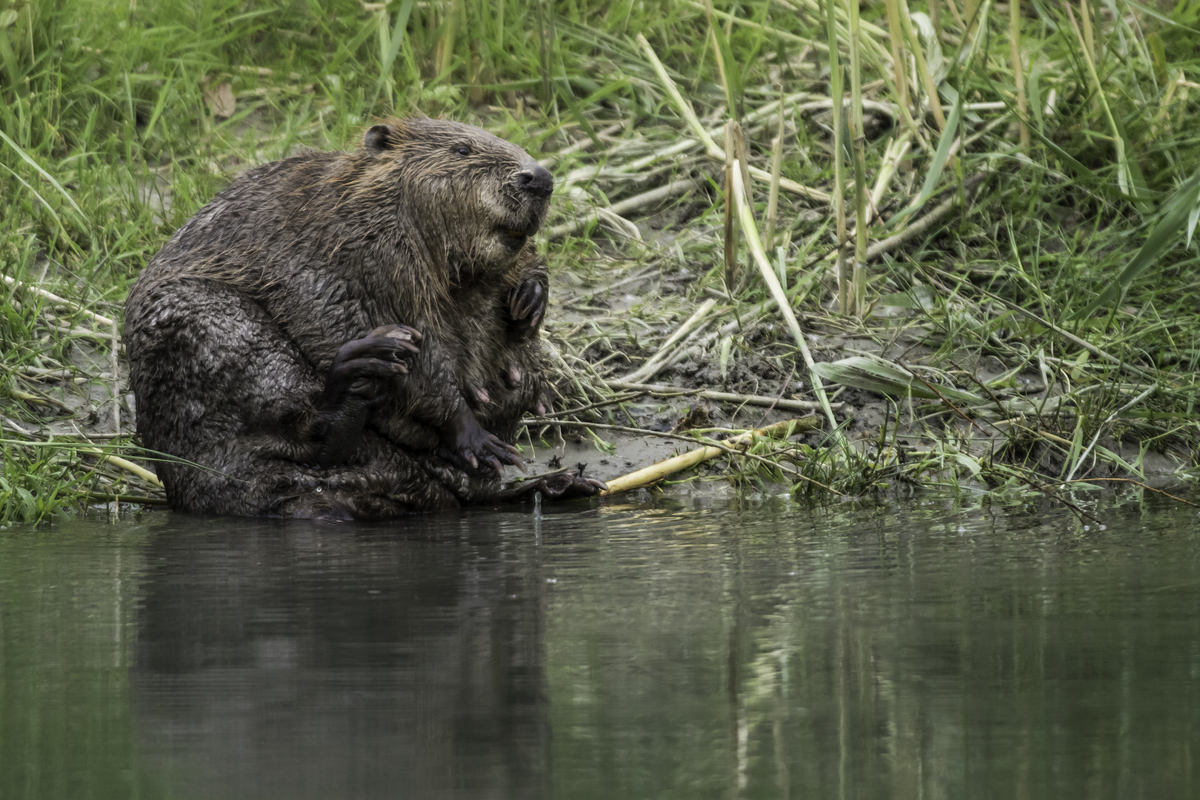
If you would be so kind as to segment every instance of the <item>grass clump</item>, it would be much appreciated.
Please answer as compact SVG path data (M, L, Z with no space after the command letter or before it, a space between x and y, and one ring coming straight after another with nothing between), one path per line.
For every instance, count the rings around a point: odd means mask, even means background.
M565 422L651 426L650 416L680 414L678 390L707 390L721 428L749 429L762 422L716 395L807 403L835 424L795 441L756 444L735 460L734 479L784 481L806 494L858 493L909 480L1054 492L1083 478L1144 477L1151 460L1188 474L1197 466L1196 368L1200 355L1200 312L1194 300L1200 189L1200 133L1193 124L1200 85L1200 2L1153 7L1130 3L891 3L852 9L838 0L517 3L476 0L299 2L146 0L120 5L98 0L0 0L0 272L0 421L5 466L0 519L34 519L119 494L159 497L153 484L78 450L99 445L134 453L117 328L129 284L163 241L242 168L305 148L345 148L376 116L426 112L480 124L542 156L557 176L556 215L546 232L557 283L550 335L562 359ZM725 145L727 124L741 131L745 145Z

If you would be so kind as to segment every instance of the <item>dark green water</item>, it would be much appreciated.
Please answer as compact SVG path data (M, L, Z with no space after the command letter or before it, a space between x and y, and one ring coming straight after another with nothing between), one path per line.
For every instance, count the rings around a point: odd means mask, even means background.
M774 501L731 508L663 502L546 514L482 513L429 517L372 527L198 519L158 512L111 525L84 521L0 531L0 798L966 798L1182 798L1200 795L1200 524L1195 509L1158 502L1099 509L1106 528L1089 530L1051 507L961 509L950 502L928 500L880 509L803 510Z

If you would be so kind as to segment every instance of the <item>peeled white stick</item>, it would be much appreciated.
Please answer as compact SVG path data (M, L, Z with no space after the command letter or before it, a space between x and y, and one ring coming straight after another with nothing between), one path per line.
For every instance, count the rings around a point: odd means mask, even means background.
M729 449L744 450L757 437L771 436L791 430L797 432L812 430L818 427L815 416L802 419L786 420L739 435L723 442L723 447L705 446L664 460L655 464L607 481L608 488L601 492L601 496L609 496L658 482L667 476L728 453Z

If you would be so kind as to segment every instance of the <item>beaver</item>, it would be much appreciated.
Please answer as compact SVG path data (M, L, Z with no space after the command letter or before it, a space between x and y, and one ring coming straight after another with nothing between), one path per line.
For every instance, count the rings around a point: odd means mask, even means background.
M125 305L125 340L140 437L145 447L173 457L157 465L172 509L223 514L380 519L411 512L525 497L537 490L551 497L593 496L604 485L570 471L501 491L500 474L505 465L523 466L512 443L522 414L539 405L544 358L538 335L548 299L548 273L532 241L545 216L554 183L551 174L517 146L470 125L421 117L372 125L352 153L311 152L248 170L192 217L147 264Z

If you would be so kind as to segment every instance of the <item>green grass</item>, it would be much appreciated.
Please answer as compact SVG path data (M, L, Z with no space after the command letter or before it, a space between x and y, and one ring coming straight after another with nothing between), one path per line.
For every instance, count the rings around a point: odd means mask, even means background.
M633 221L677 202L691 208L673 244L641 243L592 223L548 245L565 296L579 303L598 295L571 287L609 284L642 270L680 275L673 296L636 308L640 321L598 312L576 330L558 322L552 330L577 378L568 406L612 398L603 381L636 368L705 299L723 292L723 167L698 145L657 159L651 154L694 134L636 38L641 33L718 147L727 118L745 122L750 166L768 170L777 114L754 115L782 95L810 93L785 107L782 178L829 192L835 171L829 89L826 6L790 0L703 3L675 0L353 2L0 0L0 273L67 299L67 305L0 283L1 519L43 519L107 496L151 494L154 488L73 449L116 429L104 417L113 389L110 329L78 309L118 320L130 283L167 237L245 165L278 158L300 147L344 149L374 117L418 112L478 123L544 157L570 145L586 145L554 160L560 209L606 206L691 175L697 188L625 214ZM891 316L835 314L833 215L828 206L782 191L771 262L808 330L880 342L918 336L927 354L905 365L927 382L978 395L979 402L909 401L893 386L895 415L882 427L765 451L838 492L859 493L901 480L925 483L963 478L980 487L1049 485L1083 476L1099 464L1138 476L1143 465L1116 452L1119 441L1197 464L1196 369L1200 356L1196 223L1200 192L1200 1L1150 7L1124 2L1069 6L1025 0L1019 17L1031 145L1019 145L1007 5L942 3L940 56L923 46L949 121L945 133L928 110L922 80L908 80L908 113L898 113L884 5L863 7L860 81L868 113L861 140L848 127L846 185L847 218L853 226L857 173L873 186L890 142L909 135L913 143L871 217L870 244L898 233L950 197L961 201L937 222L866 264L865 306ZM711 339L698 353L726 367L766 355L784 374L800 363L789 336L752 342L755 322L779 319L761 306L768 293L743 245L746 286L718 308L714 329L736 318L745 325ZM981 388L971 364L989 358L1044 378L1049 396L1028 397L1011 374ZM791 479L752 460L735 466L735 480ZM835 28L843 68L850 64L848 14L839 6ZM590 346L633 354L591 369L581 355ZM750 198L762 230L768 187L754 180ZM46 371L67 370L81 382L47 381ZM901 453L899 426L922 442ZM126 429L114 444L136 454Z

